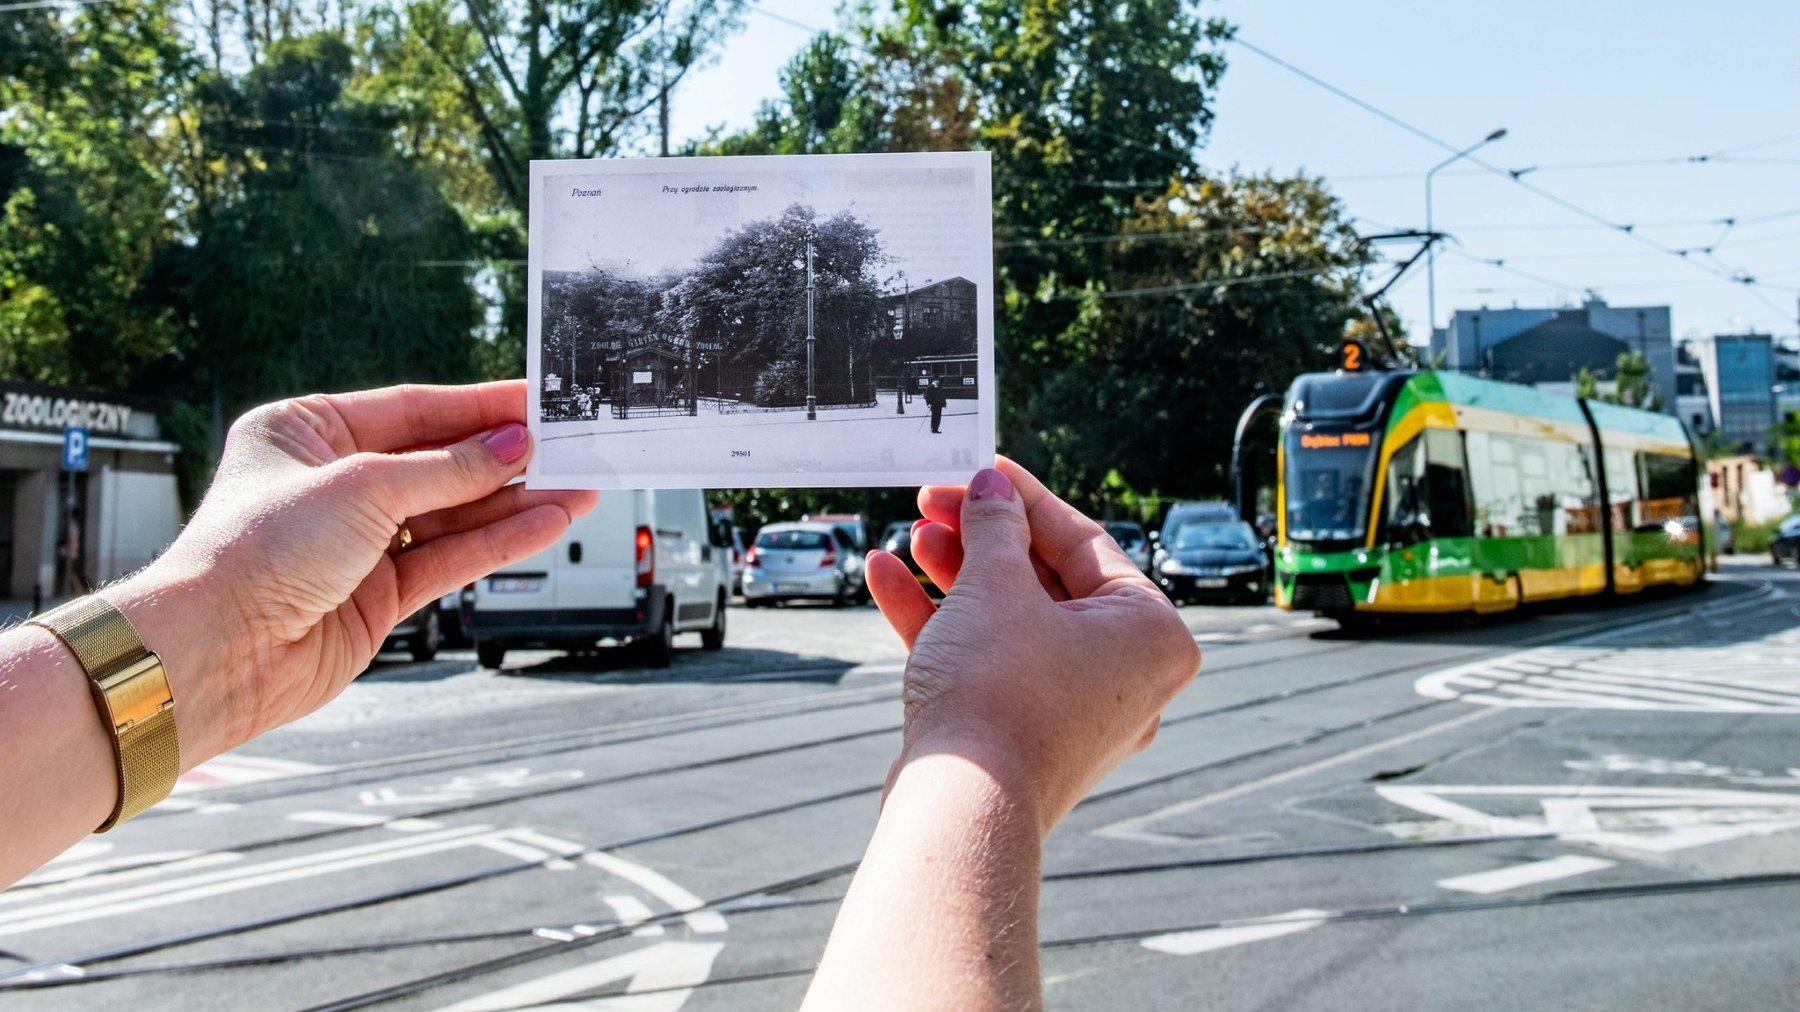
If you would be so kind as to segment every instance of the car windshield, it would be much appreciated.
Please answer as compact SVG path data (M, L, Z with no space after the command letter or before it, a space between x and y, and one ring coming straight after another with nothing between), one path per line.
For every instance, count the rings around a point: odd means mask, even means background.
M755 544L758 548L781 550L820 550L829 547L830 538L823 532L804 530L784 530L780 531L766 531L759 534Z
M1287 538L1292 541L1309 542L1355 541L1366 533L1370 480L1376 450L1373 439L1366 433L1306 433L1290 430L1286 436L1284 460L1286 481Z
M1170 539L1174 550L1210 550L1245 551L1254 549L1255 545L1252 535L1246 524L1238 523L1197 522L1184 524L1177 528Z

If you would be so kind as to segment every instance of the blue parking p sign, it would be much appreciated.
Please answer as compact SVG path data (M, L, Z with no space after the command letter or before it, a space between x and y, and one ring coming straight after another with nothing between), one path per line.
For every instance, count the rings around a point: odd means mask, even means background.
M73 472L84 472L88 470L88 458L89 450L88 429L81 427L69 427L64 430L62 461L62 470Z

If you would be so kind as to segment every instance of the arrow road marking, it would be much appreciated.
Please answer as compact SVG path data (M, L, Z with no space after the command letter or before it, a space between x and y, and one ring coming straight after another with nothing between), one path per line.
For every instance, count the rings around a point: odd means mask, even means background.
M1481 835L1539 835L1550 831L1565 840L1645 853L1666 853L1746 837L1800 829L1800 795L1762 791L1581 785L1386 785L1375 788L1379 797ZM1453 800L1449 797L1535 798L1540 815L1498 816ZM1418 823L1389 824L1387 828L1399 836L1419 832Z
M1578 855L1565 855L1560 857L1442 879L1436 883L1439 887L1482 895L1487 895L1615 867L1614 861Z

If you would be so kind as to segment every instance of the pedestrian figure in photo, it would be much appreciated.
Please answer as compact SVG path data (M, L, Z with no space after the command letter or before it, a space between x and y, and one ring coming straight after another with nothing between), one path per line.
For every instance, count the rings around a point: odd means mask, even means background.
M946 396L938 380L933 379L930 383L925 395L926 402L930 410L931 424L930 431L934 434L940 433L940 427L943 410L946 402Z

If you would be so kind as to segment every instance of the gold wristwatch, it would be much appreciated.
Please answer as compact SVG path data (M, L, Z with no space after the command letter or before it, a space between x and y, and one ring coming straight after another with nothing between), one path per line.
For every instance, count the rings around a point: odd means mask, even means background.
M95 830L101 833L155 805L170 794L181 767L171 691L159 656L148 650L126 616L108 601L91 594L26 620L51 632L73 653L89 676L99 715L110 736L119 783L118 799L109 817Z

